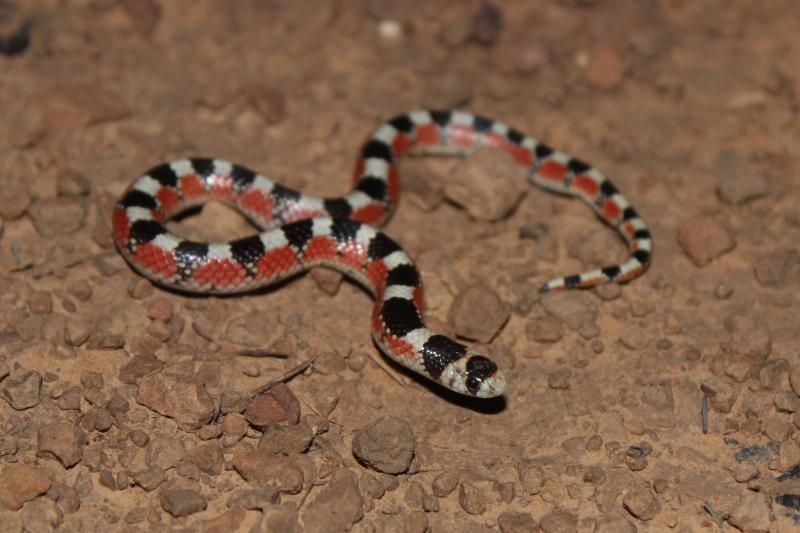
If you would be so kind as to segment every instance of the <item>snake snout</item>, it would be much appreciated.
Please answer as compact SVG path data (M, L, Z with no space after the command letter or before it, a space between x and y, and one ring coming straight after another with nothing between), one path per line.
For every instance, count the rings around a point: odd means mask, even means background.
M489 398L499 396L505 392L506 384L506 378L500 373L496 364L485 356L479 355L471 355L466 363L466 385L467 389L472 395L483 398Z

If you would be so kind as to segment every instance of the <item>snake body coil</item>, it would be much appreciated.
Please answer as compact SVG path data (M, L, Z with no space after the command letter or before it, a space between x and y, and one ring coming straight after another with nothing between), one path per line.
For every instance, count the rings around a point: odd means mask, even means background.
M379 126L363 147L356 167L354 191L342 198L322 199L296 192L242 166L218 159L193 158L159 165L134 181L121 197L113 210L113 233L116 246L131 265L144 276L161 285L197 293L238 293L269 285L317 265L337 269L367 287L375 296L371 335L383 351L396 362L458 393L485 398L502 395L507 381L494 362L459 343L426 327L423 318L424 300L420 274L407 254L393 240L372 226L383 224L397 203L399 187L396 160L410 152L464 154L478 146L493 146L505 151L528 170L531 182L546 189L583 198L606 223L617 229L629 247L630 257L622 264L550 280L540 291L591 287L602 283L627 281L641 274L649 263L652 244L649 229L634 209L610 181L589 165L553 149L497 121L459 111L417 111L399 116ZM265 232L228 243L200 243L179 238L165 229L164 222L176 213L211 199L231 203Z

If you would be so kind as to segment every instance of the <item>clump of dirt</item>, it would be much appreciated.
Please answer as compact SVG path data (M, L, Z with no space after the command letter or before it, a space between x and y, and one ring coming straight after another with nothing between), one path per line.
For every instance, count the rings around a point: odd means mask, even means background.
M800 523L800 318L800 54L794 1L681 1L443 2L171 2L155 0L0 1L0 463L0 531L200 529L214 531L607 531L788 530ZM359 144L381 120L419 107L462 107L499 120L593 164L611 178L651 227L655 249L651 269L628 285L540 296L536 288L549 279L618 261L627 252L612 229L601 227L584 204L522 185L523 175L492 151L464 160L408 159L400 166L406 194L386 230L412 255L423 272L431 327L466 339L500 364L510 382L503 401L475 401L451 394L385 361L369 338L371 300L358 286L319 272L269 290L233 297L192 296L163 290L138 276L113 249L109 217L114 200L136 176L162 161L204 154L239 162L293 188L328 197L344 193ZM231 239L254 231L239 215L210 204L197 215L171 223L176 232L208 239Z

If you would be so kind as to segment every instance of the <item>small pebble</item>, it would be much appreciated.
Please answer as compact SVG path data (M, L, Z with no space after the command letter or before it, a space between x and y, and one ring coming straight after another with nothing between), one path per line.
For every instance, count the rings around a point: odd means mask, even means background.
M67 284L67 292L81 302L85 302L92 298L93 292L91 287L86 280L77 280Z
M530 513L507 510L501 513L497 518L498 527L500 528L501 533L527 533L537 531L537 526L533 518Z
M448 470L443 472L436 477L432 483L431 488L433 494L440 498L446 497L448 495L457 487L460 480L459 472Z
M393 417L383 417L369 424L356 432L353 438L352 445L353 455L362 463L380 472L392 474L399 474L407 471L414 455L414 435L409 425L405 422Z
M749 461L742 461L744 462L738 463L734 471L734 479L740 483L746 483L756 478L759 474L758 466L754 463Z
M250 400L245 410L245 416L248 422L256 427L265 427L271 424L285 422L296 425L300 416L300 406L299 402L288 386L284 383L279 383L264 393Z
M173 305L171 301L165 298L159 297L152 300L148 306L147 311L148 317L152 320L164 323L169 322L173 314Z
M689 219L680 226L677 235L677 240L686 255L697 267L701 267L736 247L736 242L732 234L714 218L701 215Z
M646 521L650 520L656 516L660 510L660 505L654 494L648 489L641 488L633 490L627 493L623 499L623 505L632 515L641 520Z
M759 493L747 492L735 502L729 514L728 521L731 525L743 531L768 531L770 528L770 510L766 500L766 495Z
M190 515L206 509L209 500L203 495L193 490L179 489L169 489L160 493L160 500L162 508L173 516L180 517Z
M509 319L511 312L511 306L502 300L493 289L483 284L477 284L463 290L455 297L448 314L448 322L453 325L458 336L483 343L488 343L494 338Z
M486 498L482 491L478 488L468 483L462 481L460 485L459 496L459 503L462 509L471 515L479 515L484 513L487 508Z
M133 299L140 300L148 297L153 294L153 284L148 280L140 277L133 281L128 287L128 293Z
M565 533L578 531L578 520L575 514L563 512L556 511L545 514L540 518L539 526L544 533Z

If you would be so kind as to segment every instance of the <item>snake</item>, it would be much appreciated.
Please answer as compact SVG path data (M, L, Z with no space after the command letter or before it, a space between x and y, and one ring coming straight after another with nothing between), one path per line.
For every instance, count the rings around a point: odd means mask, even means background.
M627 245L629 254L624 262L583 273L555 278L540 286L540 292L592 287L609 282L626 282L645 272L651 260L652 240L648 226L618 189L591 165L552 148L499 121L464 111L421 110L399 115L379 125L362 146L354 174L354 187L345 197L321 198L295 191L241 165L214 158L190 158L160 164L134 180L122 194L112 210L112 233L116 247L133 269L156 284L186 292L208 294L233 294L268 286L317 266L335 269L365 287L374 297L370 335L380 350L397 363L459 394L488 399L504 395L508 380L493 360L453 339L425 326L423 286L420 272L399 244L379 229L397 206L400 188L397 162L406 155L467 155L478 147L493 147L510 155L527 173L530 182L546 190L583 199L602 221L615 228ZM223 243L198 242L178 237L165 227L166 220L212 199L231 205L263 231L252 236Z

